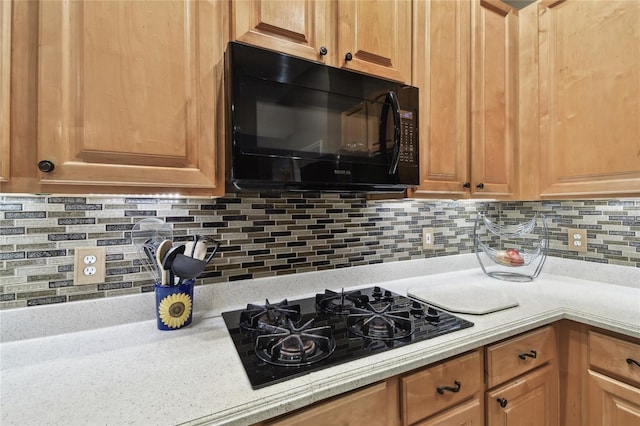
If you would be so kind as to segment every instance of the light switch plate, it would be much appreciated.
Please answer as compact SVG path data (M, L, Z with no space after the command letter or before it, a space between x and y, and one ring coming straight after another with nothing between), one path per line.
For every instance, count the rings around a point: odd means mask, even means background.
M432 228L423 228L423 249L427 250L428 249L434 249L435 247L435 242L434 229Z
M106 268L106 256L104 247L86 247L82 248L76 248L74 254L74 285L83 285L101 283L105 282Z
M588 248L587 243L587 232L585 229L581 229L569 228L568 231L568 249L572 251L586 252Z

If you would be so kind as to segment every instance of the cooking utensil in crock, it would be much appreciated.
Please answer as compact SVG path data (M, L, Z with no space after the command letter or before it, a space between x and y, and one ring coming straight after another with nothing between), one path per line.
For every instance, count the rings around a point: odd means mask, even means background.
M146 256L146 259L141 259L141 264L153 277L155 282L160 282L162 275L162 271L156 259L156 252L157 248L150 242L143 246L143 250Z
M157 249L160 243L165 240L172 240L173 236L173 231L170 225L158 218L146 218L134 224L131 233L131 240L137 250L138 257L140 264L150 275L154 281L159 281L162 274L157 265L156 257Z
M192 257L182 254L176 255L176 256L172 264L172 271L179 279L179 283L185 280L198 277L202 273L217 251L220 245L220 242L215 240L204 238L200 238L194 248L194 256ZM200 259L195 255L205 257L207 251L205 242L213 242L211 251L207 259ZM198 252L198 246L201 242L205 248L204 250L200 249Z
M162 260L162 266L168 273L168 285L175 285L175 277L172 266L174 262L177 255L181 255L184 253L185 247L184 245L179 245L175 246L172 246L166 253Z
M207 262L203 260L196 259L192 257L181 254L177 254L171 266L173 274L179 278L179 283L185 280L197 277L205 269Z
M167 285L168 277L168 271L163 265L164 258L169 250L172 248L172 242L169 240L163 240L159 245L156 251L156 256L155 258L156 264L160 273L160 285Z

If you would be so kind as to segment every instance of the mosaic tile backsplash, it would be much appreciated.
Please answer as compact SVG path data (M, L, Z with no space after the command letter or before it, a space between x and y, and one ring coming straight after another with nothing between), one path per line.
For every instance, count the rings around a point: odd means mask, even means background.
M479 211L506 223L516 223L531 217L536 213L545 214L550 233L550 255L640 268L640 198L617 200L506 202L421 200L372 201L363 196L310 193L255 194L229 195L218 199L185 198L89 197L26 196L0 195L0 308L5 309L117 296L154 291L150 274L140 266L139 254L131 241L131 231L135 223L145 218L156 216L172 226L175 241L185 241L195 234L209 236L222 242L222 246L215 258L197 281L197 285L213 285L217 282L262 277L473 252L473 226ZM106 247L106 278L104 284L73 286L73 266L74 248L97 246ZM567 250L567 228L587 229L589 249L585 254ZM422 250L422 227L435 228L435 250Z

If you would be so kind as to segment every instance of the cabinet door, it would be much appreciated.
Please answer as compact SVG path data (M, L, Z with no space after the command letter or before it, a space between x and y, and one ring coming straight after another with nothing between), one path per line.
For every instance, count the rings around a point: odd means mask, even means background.
M377 0L373 1L339 0L338 5L338 65L346 68L382 77L407 83L411 83L412 31L412 5L411 0ZM347 60L347 53L352 58Z
M469 180L469 84L470 80L469 63L470 41L470 3L465 1L434 0L434 1L416 1L414 10L416 26L414 33L414 54L415 72L413 84L420 88L420 183L415 195L442 195L460 198L467 196L469 192L463 185Z
M217 148L222 121L216 110L221 92L224 8L222 2L204 1L136 2L135 1L46 1L40 3L39 95L38 159L53 162L54 171L40 174L40 182L44 191L67 191L76 186L89 186L96 192L178 192L214 195L223 189L216 178L221 169L215 162L221 158Z
M0 182L9 180L10 164L10 108L11 54L11 20L12 1L3 1L0 5Z
M516 81L518 73L517 41L518 37L517 17L510 7L498 0L473 0L472 5L472 65L471 70L472 88L471 181L471 190L473 197L486 196L508 198L512 196L517 185L515 169L515 160L517 156L517 98Z
M232 39L239 41L316 61L325 61L331 65L335 65L336 52L335 47L335 34L334 2L322 0L248 0L246 1L231 1ZM320 53L323 46L326 50L327 54Z
M524 424L542 426L558 425L559 414L558 409L558 377L557 372L553 365L547 365L510 382L486 394L486 412L488 424L494 426L504 426L511 425L516 426Z
M483 413L481 401L480 399L475 398L460 405L447 410L422 422L416 424L416 426L448 426L452 425L463 426L481 426L484 424L483 419Z
M540 149L540 185L542 197L568 196L573 197L640 194L640 29L640 1L587 1L561 0L540 2L539 21Z
M604 425L636 425L640 424L640 389L613 379L588 369L588 415L589 425L597 426Z

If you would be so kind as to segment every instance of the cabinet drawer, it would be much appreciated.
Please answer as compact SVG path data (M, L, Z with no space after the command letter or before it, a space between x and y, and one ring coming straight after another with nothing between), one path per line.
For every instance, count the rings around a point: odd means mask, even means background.
M402 400L402 417L404 425L412 424L448 407L452 406L468 398L477 392L481 391L483 386L482 375L482 356L480 351L475 351L408 375L401 378ZM460 384L457 392L442 387L458 388L457 382Z
M393 419L397 418L397 410L394 414L389 408L389 404L397 404L397 386L391 381L375 384L317 404L309 408L302 409L296 412L262 424L263 426L323 426L328 424L345 425L354 425L363 424L375 426L385 426L396 423Z
M553 327L548 326L491 346L487 347L487 364L488 386L490 388L518 376L555 358L556 354L556 339Z
M589 331L588 335L589 353L589 362L592 367L618 376L627 379L634 384L640 384L640 366L636 365L632 362L627 362L628 358L640 363L640 344L629 342L595 332Z

